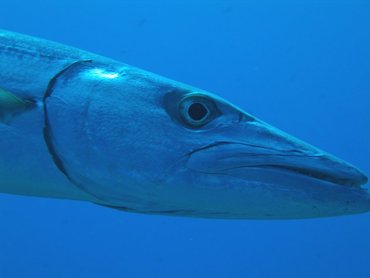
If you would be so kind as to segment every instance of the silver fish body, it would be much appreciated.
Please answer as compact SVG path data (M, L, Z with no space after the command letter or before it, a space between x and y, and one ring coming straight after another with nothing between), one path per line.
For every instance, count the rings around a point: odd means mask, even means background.
M0 100L0 116L11 120L0 122L0 192L27 195L83 200L122 210L145 213L217 218L274 219L307 218L362 213L370 210L370 196L361 186L367 182L367 177L353 166L274 128L215 95L100 56L51 42L5 31L0 31ZM20 112L25 103L29 105Z

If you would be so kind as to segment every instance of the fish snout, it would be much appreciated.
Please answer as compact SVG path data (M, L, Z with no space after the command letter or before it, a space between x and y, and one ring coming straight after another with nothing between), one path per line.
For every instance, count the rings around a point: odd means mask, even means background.
M314 178L326 181L339 185L354 186L358 187L367 183L369 178L361 171L357 168L351 164L340 159L332 155L324 153L316 157L312 157L302 158L302 162L298 171L300 173L304 175L310 176Z
M354 166L338 158L319 149L280 131L266 124L260 123L257 129L242 127L245 132L237 132L235 136L229 136L234 140L219 141L194 151L191 154L187 164L189 168L202 172L217 174L223 174L241 177L249 180L262 181L267 181L271 183L281 182L286 184L293 183L297 183L302 178L308 179L313 183L319 181L338 185L358 187L368 182L367 176ZM247 135L248 140L240 140L242 134Z

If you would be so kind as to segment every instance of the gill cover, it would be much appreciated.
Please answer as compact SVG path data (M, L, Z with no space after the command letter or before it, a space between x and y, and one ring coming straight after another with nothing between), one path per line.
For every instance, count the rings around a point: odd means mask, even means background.
M122 169L132 169L131 175L135 175L135 166L126 165L128 160L134 164L134 159L128 159L128 150L123 139L128 132L125 126L135 124L134 119L130 119L129 113L124 113L129 109L126 104L129 97L124 91L133 91L129 86L135 86L136 82L132 76L125 73L125 68L108 68L91 61L81 61L70 66L52 80L44 99L45 107L45 125L44 136L50 152L56 165L66 176L76 186L100 200L102 204L119 205L132 203L132 205L140 203L135 196L140 195L145 197L145 193L136 194L143 186L128 181ZM138 175L137 182L140 183L140 178L145 179L145 175Z

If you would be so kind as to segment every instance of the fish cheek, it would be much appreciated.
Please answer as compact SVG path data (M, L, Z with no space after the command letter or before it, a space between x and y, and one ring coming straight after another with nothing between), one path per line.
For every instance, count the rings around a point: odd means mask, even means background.
M117 206L133 207L154 202L158 200L163 188L159 182L160 175L171 165L175 164L190 148L185 150L178 132L178 126L168 119L168 115L157 102L159 93L152 81L148 82L140 76L129 76L121 75L114 79L99 79L89 73L97 70L90 65L82 64L77 64L54 80L45 100L45 140L55 164L71 183L106 204ZM188 132L181 127L181 132Z
M130 125L124 124L129 107L122 105L124 101L124 94L117 89L123 84L123 80L100 80L87 75L91 70L91 66L79 64L66 71L54 81L45 100L45 123L44 136L51 156L56 166L66 177L74 185L105 203L120 205L127 205L141 203L136 196L141 196L138 192L138 186L131 181L135 180L138 183L147 182L145 175L139 175L135 170L138 160L131 159L126 155L132 152L132 146L127 146L127 141L131 139L129 133ZM106 92L111 92L108 98Z

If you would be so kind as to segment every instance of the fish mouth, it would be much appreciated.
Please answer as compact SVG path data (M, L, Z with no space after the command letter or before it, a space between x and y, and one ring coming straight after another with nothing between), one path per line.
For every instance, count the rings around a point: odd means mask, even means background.
M273 169L281 171L284 171L308 177L314 179L320 180L339 185L350 186L358 187L367 183L369 179L361 173L356 174L345 177L339 177L332 173L317 170L284 165L258 165L258 168L265 169Z
M268 146L254 145L241 142L217 142L198 149L192 152L187 163L187 167L200 172L212 174L223 174L258 182L277 183L282 183L287 184L300 182L302 178L308 179L313 183L326 183L343 186L360 187L368 182L368 177L355 167L348 163L306 144L303 148L297 148L279 149Z

